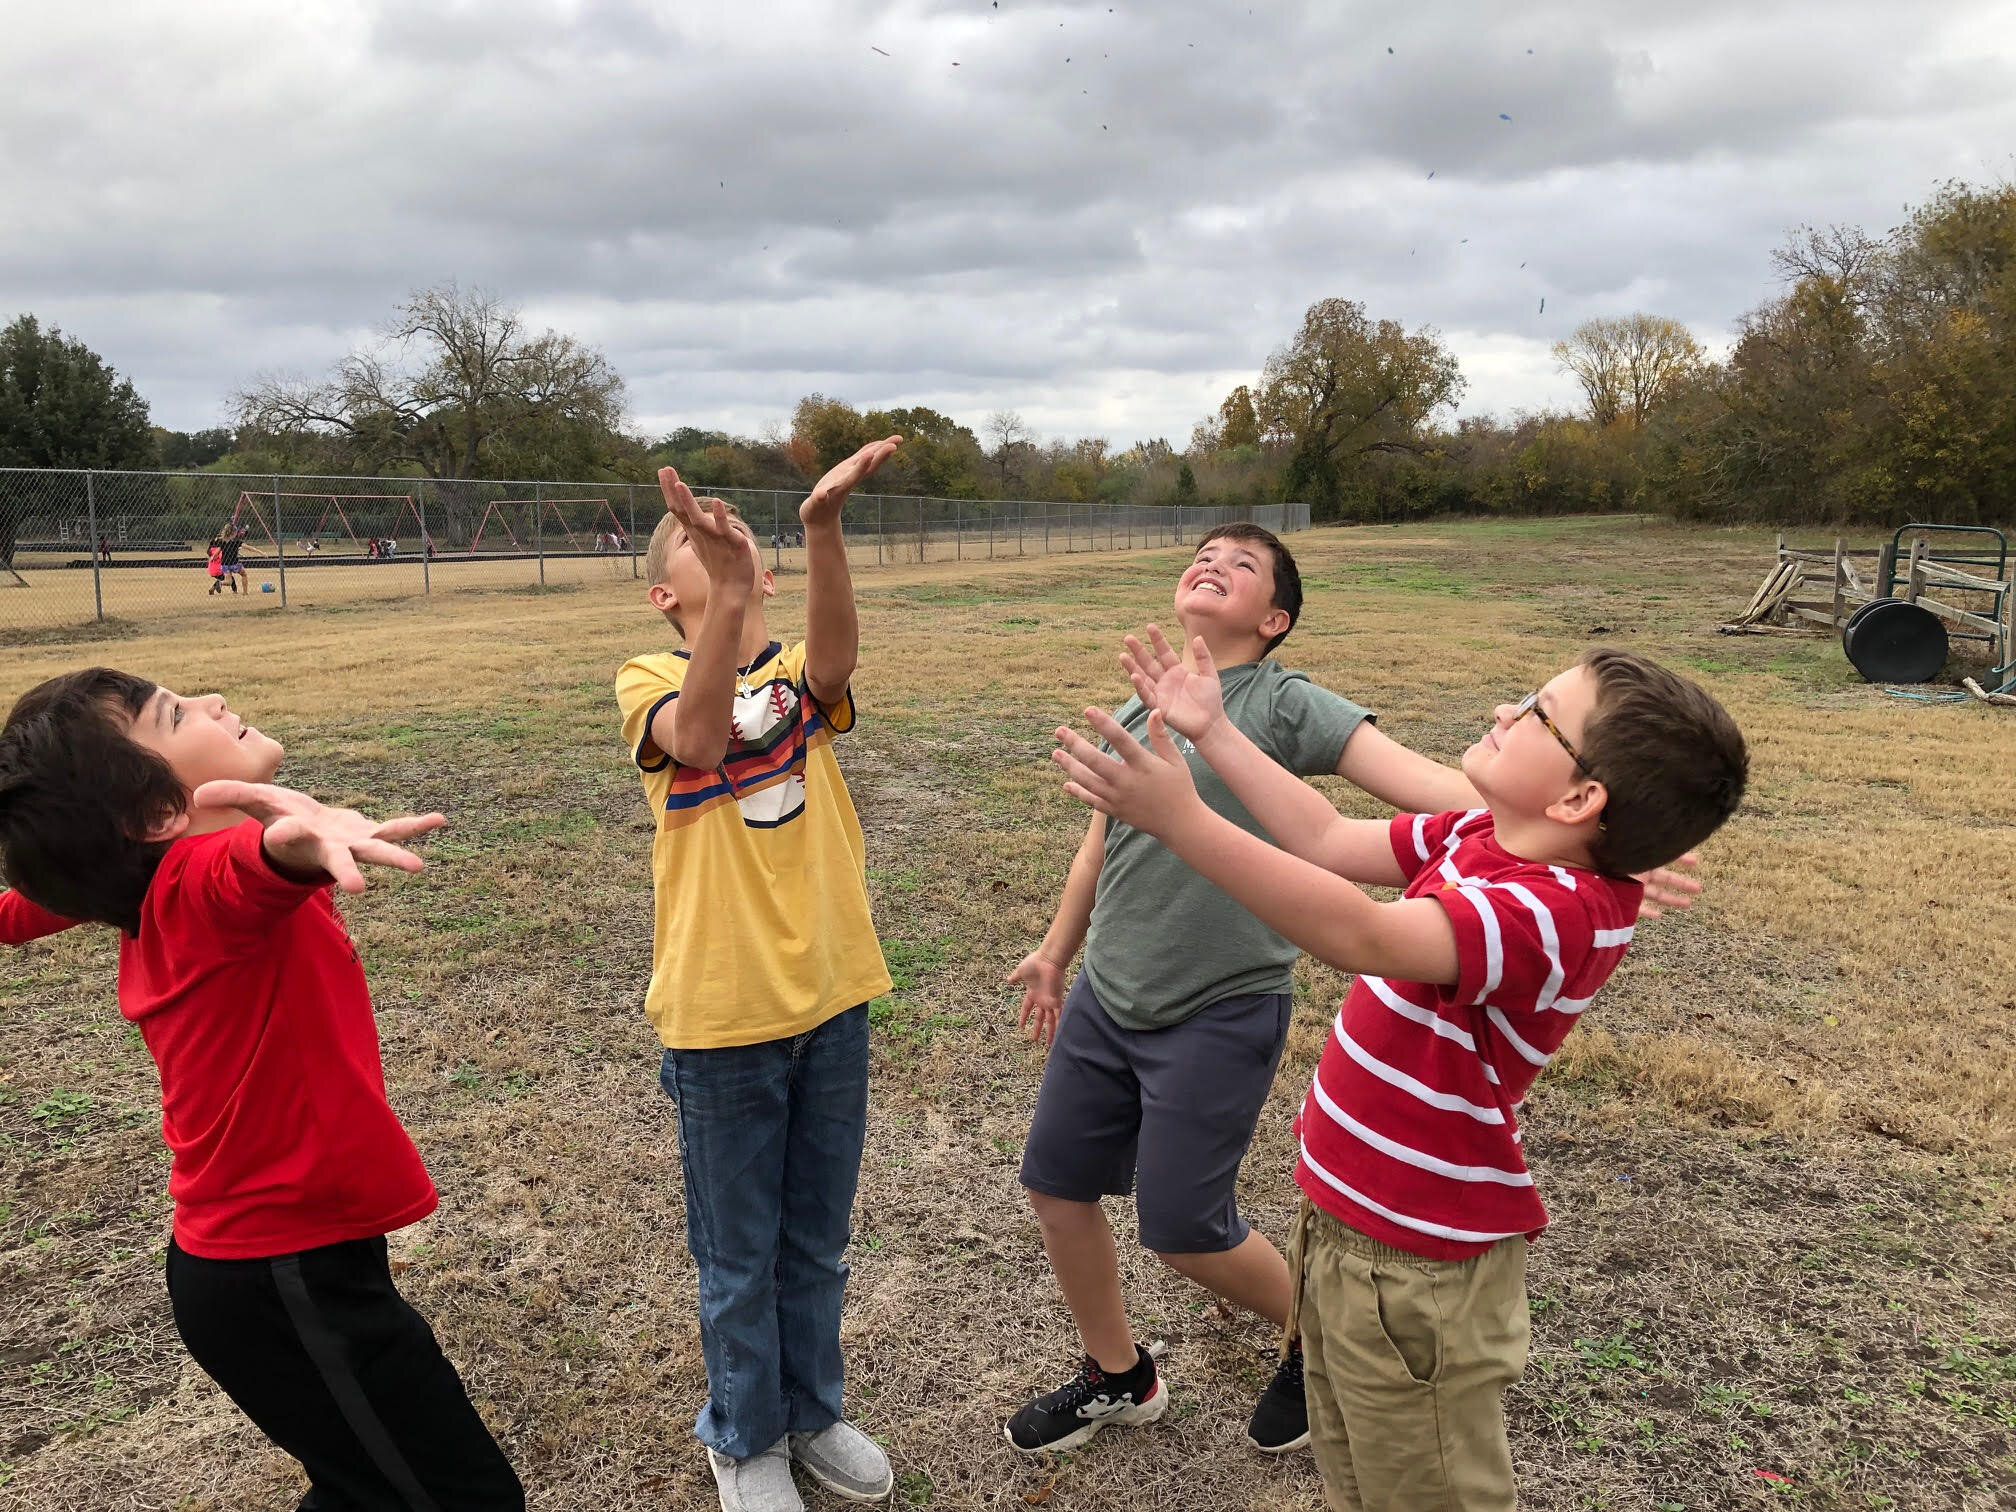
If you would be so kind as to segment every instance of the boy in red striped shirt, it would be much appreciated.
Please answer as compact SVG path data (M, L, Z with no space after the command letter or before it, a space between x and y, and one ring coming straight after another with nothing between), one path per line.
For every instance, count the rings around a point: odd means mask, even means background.
M1629 875L1668 863L1714 832L1737 807L1748 775L1744 739L1724 709L1700 687L1632 653L1596 649L1519 704L1506 704L1461 762L1485 809L1375 821L1347 819L1224 720L1208 649L1195 642L1189 669L1152 625L1149 650L1128 638L1129 672L1151 715L1146 749L1097 709L1086 714L1114 756L1067 729L1058 731L1068 790L1101 812L1146 831L1285 937L1356 978L1337 1017L1300 1116L1297 1180L1306 1196L1294 1256L1311 1434L1332 1505L1339 1509L1512 1509L1515 1489L1500 1399L1524 1369L1529 1333L1524 1281L1526 1245L1548 1221L1523 1158L1516 1115L1529 1087L1624 955L1643 890ZM1185 735L1283 849L1240 830L1204 807L1168 730ZM1377 904L1352 882L1404 888L1401 901Z

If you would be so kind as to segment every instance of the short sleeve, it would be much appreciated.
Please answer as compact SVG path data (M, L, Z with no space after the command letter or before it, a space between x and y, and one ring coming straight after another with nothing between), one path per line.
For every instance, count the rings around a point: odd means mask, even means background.
M1561 999L1562 987L1571 976L1581 979L1595 940L1589 913L1575 891L1533 873L1493 883L1448 883L1428 894L1446 910L1457 940L1459 977L1449 999L1456 1005L1483 1005L1492 1036L1506 1048L1536 1068L1545 1064L1576 1022L1576 1013Z
M1305 674L1290 671L1281 675L1275 689L1268 727L1276 761L1301 776L1333 775L1348 741L1362 723L1377 718L1372 712L1310 681Z
M1429 814L1398 814L1389 823L1389 840L1396 860L1407 883L1411 884L1423 869L1434 863L1449 847L1450 838L1463 823L1481 814L1480 809Z
M838 701L830 705L821 701L812 693L805 675L805 642L799 641L781 653L779 672L790 679L800 698L802 705L815 713L818 720L836 735L850 732L856 723L857 713L851 681ZM817 728L808 722L808 734Z
M649 736L652 723L660 709L678 697L685 663L676 659L638 658L626 663L616 675L616 697L622 719L623 737L637 767L644 772L660 771L670 764L670 754L659 751Z

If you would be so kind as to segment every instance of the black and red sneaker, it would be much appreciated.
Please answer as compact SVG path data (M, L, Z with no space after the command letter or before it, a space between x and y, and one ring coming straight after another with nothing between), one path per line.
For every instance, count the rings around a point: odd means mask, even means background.
M1081 1446L1108 1424L1141 1425L1160 1419L1169 1403L1151 1356L1137 1347L1137 1364L1123 1375L1108 1375L1090 1355L1084 1357L1077 1374L1060 1388L1027 1404L1004 1425L1004 1433L1013 1448L1025 1453L1068 1450Z

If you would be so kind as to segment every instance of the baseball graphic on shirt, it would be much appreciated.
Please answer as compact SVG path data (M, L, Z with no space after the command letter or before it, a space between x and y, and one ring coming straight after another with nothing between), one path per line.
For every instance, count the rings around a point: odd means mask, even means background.
M738 753L770 747L781 756L785 740L798 718L799 698L796 690L787 682L779 678L747 692L738 691L731 709L732 762ZM737 801L746 822L762 826L774 826L791 818L803 809L805 788L802 770L794 770L787 779L748 794L739 794Z

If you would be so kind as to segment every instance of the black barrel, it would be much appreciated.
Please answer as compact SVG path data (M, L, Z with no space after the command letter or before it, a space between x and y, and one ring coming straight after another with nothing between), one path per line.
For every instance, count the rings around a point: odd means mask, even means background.
M1864 606L1853 615L1843 635L1845 653L1853 666L1867 681L1899 684L1922 683L1937 675L1948 659L1949 643L1946 629L1936 616L1922 606L1897 599L1882 599Z

